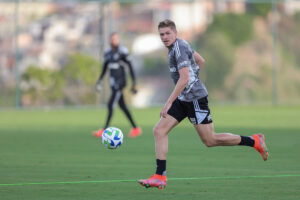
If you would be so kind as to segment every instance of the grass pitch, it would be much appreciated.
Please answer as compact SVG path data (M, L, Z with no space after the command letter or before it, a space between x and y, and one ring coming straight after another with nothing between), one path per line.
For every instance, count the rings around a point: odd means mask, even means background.
M100 140L92 137L91 133L105 122L106 109L21 110L0 110L0 200L20 200L24 199L37 200L64 200L68 199L77 200L116 200L165 199L176 200L189 199L256 200L264 199L277 200L300 200L300 106L280 106L276 107L254 106L211 106L216 132L230 132L243 135L251 135L258 132L265 134L270 153L270 159L264 162L258 153L252 148L239 146L206 148L201 142L192 125L186 120L173 130L169 135L169 151L167 163L168 185L163 191L152 188L146 189L137 184L136 180L149 177L155 170L154 140L151 130L159 118L160 108L134 109L133 114L138 124L143 130L143 136L133 139L125 137L123 146L116 150L105 149ZM113 116L112 125L120 128L126 136L130 128L129 123L118 108Z

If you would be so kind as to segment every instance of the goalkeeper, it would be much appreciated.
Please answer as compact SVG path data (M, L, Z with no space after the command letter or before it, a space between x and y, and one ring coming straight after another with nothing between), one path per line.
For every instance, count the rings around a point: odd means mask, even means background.
M136 124L133 119L131 114L124 100L123 90L126 85L126 75L125 68L128 67L132 80L132 84L131 91L133 94L137 94L135 76L132 65L130 59L129 53L127 48L121 45L120 44L119 37L117 33L112 33L110 36L110 44L111 48L105 52L103 67L102 72L97 82L96 86L96 90L100 93L102 86L102 80L109 67L110 75L109 79L111 90L111 95L108 104L108 113L106 121L104 126L99 130L94 132L94 136L98 137L102 137L104 130L109 126L113 113L114 106L117 102L124 113L130 122L132 126L132 128L129 134L129 137L135 137L140 136L142 132L140 128L136 126Z

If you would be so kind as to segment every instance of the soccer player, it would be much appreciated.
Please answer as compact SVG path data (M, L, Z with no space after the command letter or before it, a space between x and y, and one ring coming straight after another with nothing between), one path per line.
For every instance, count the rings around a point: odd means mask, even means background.
M110 72L110 78L111 94L110 99L108 103L108 113L107 118L105 124L103 128L99 130L94 132L94 136L98 137L102 137L104 130L109 126L113 113L114 106L117 101L120 107L127 117L131 124L132 128L129 134L129 137L136 137L142 135L142 130L138 127L136 125L124 100L123 89L126 85L126 76L125 67L128 67L129 69L132 80L132 84L131 91L134 95L137 93L135 76L132 65L130 59L129 53L126 47L120 45L120 40L118 34L114 32L110 36L110 43L111 47L105 54L102 72L97 82L96 86L96 90L101 91L102 85L102 80L109 67Z
M155 146L156 154L156 173L148 179L141 180L137 181L143 186L147 187L156 187L159 189L165 189L167 181L166 170L166 161L168 149L168 133L186 117L187 117L194 126L203 143L208 147L221 146L230 146L241 145L253 147L259 152L264 160L268 160L268 151L264 139L264 135L260 134L256 134L251 136L242 136L229 133L215 134L207 98L208 94L205 87L198 77L199 71L205 61L197 52L192 49L188 43L184 40L177 38L177 32L175 23L172 21L167 19L159 23L158 29L161 40L168 49L168 57L171 77L175 83L175 87L162 109L160 113L161 118L155 126L154 129Z

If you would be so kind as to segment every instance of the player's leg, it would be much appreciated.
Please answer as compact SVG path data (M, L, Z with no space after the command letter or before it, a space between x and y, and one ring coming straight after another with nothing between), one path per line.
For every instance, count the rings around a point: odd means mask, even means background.
M167 115L166 118L161 118L157 124L155 126L153 130L154 137L155 139L155 143L156 159L162 160L166 160L168 151L168 134L179 122L173 117L169 115Z
M214 128L210 114L210 110L208 104L207 98L203 98L195 101L189 104L189 119L194 122L195 129L203 142L207 147L222 146L230 146L241 145L253 147L261 154L264 160L268 160L268 150L265 143L263 134L258 134L251 136L242 136L230 133L215 133Z
M98 137L102 137L102 135L105 129L109 126L113 113L114 104L115 104L118 99L119 99L120 95L117 90L112 89L112 92L109 100L107 105L108 111L106 120L105 124L103 128L99 130L94 132L94 136Z
M109 126L111 119L113 115L114 107L117 101L119 100L121 93L120 91L116 90L113 89L112 92L111 96L107 105L108 111L107 118L105 123L104 128L105 129Z
M221 133L217 134L214 132L214 128L213 123L208 123L210 124L195 124L194 126L203 143L208 147L221 146L231 146L238 145L241 141L241 136L232 134L230 133ZM254 145L254 141L255 140L251 139L252 146Z
M131 137L136 137L141 135L142 133L142 132L141 128L137 127L128 108L126 104L124 99L123 92L121 92L121 93L118 103L122 111L123 111L130 122L132 126L132 128L128 136Z
M157 124L155 126L153 130L155 140L156 162L156 174L147 179L140 180L138 181L141 185L147 187L145 188L152 187L156 187L159 189L164 189L166 185L167 180L166 173L166 161L168 150L168 134L171 130L173 128L179 123L176 119L169 115L168 114L166 118L161 118Z
M184 108L183 107L181 102L177 98L173 103L167 114L166 118L161 118L155 126L153 130L155 140L156 162L156 173L148 179L140 180L139 182L142 186L149 187L156 187L163 190L166 186L167 181L166 170L166 161L168 150L168 133L179 123L187 116Z
M241 145L248 146L252 147L260 153L262 157L265 162L267 160L269 155L268 152L267 145L266 147L264 135L260 134L256 134L251 136L243 136L237 135L230 133L218 133L218 134L214 132L213 123L209 123L211 124L202 124L194 125L202 141L207 147L222 146L230 146Z

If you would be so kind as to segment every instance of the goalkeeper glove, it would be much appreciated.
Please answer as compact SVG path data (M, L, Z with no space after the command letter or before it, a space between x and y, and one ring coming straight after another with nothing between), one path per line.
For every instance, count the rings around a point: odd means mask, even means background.
M136 85L133 85L131 89L131 93L134 94L138 93L137 92L137 90Z
M101 92L102 88L101 80L98 80L96 84L96 88L95 86L96 91Z

